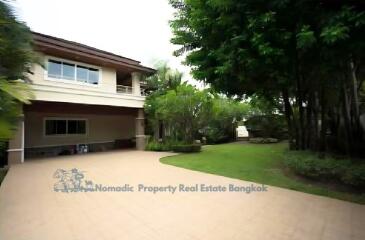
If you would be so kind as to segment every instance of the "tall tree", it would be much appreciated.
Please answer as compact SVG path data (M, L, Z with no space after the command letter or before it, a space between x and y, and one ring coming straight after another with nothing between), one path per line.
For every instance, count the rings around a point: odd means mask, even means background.
M269 99L277 99L282 102L289 129L291 147L298 149L311 149L325 152L330 142L337 142L331 146L341 146L341 136L346 135L346 153L355 154L361 152L360 146L364 143L364 130L360 126L361 107L358 93L365 75L360 71L364 64L364 40L365 20L364 3L357 1L340 1L274 0L270 1L258 0L243 0L239 1L229 0L170 0L171 5L176 9L175 18L170 22L174 35L171 42L182 47L174 53L180 55L187 52L186 62L192 67L194 78L210 83L215 89L228 94L246 96L259 96Z
M211 100L211 96L207 90L200 91L191 85L186 84L182 84L175 89L169 90L164 94L154 97L152 102L151 99L146 101L145 108L146 112L150 115L150 121L163 121L165 127L169 128L171 132L171 136L176 140L182 141L188 143L192 143L198 130L203 128L206 124L210 115L212 102ZM153 110L154 115L149 114Z
M154 136L156 140L164 135L165 128L163 120L160 115L160 113L158 110L158 106L157 101L159 97L165 94L170 90L175 90L179 86L183 84L182 78L183 74L177 70L171 69L166 62L160 61L155 66L157 70L155 74L151 76L146 79L147 83L147 91L148 95L145 102L145 111L147 115L148 122L147 127L147 131L153 132Z

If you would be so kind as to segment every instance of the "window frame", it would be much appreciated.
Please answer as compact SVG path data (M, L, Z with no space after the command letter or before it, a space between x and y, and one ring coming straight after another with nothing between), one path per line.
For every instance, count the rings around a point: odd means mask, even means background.
M72 84L84 86L98 87L101 86L102 82L102 69L101 67L85 63L66 59L50 56L45 56L45 62L44 60L45 65L44 78L45 80L54 82ZM52 77L48 75L48 64L50 60L64 63L69 64L73 64L75 67L74 75L74 79L73 80L64 78L61 76L61 78ZM86 68L92 68L98 70L98 84L92 84L88 82L82 82L77 80L77 68L78 66ZM63 69L61 66L61 75L62 75Z
M44 118L43 119L43 137L72 137L76 136L78 137L82 136L84 137L89 135L89 122L87 118L82 118L64 117L46 117ZM48 120L65 120L66 122L66 134L46 134L46 121ZM68 131L68 121L70 120L74 120L85 121L85 133L83 134L71 134L67 133Z

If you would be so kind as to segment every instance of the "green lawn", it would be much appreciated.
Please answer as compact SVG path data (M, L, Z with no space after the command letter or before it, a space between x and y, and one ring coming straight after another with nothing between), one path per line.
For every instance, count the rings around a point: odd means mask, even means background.
M365 204L365 194L361 195L333 190L329 190L326 186L318 184L314 184L294 176L286 171L283 164L283 155L287 149L287 143L280 143L278 144L226 144L209 146L205 146L200 153L183 154L179 155L162 158L161 162L167 164L188 169L199 171L245 180L266 184L319 195L327 196L344 200Z
M0 186L7 172L7 170L3 168L0 168Z

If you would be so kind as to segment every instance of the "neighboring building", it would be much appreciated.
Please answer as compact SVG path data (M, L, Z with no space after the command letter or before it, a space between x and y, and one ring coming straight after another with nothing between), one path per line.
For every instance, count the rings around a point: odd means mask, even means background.
M35 97L31 104L23 107L24 118L19 124L18 130L13 139L9 142L8 157L9 165L24 162L24 158L69 154L86 151L101 151L111 149L134 146L138 149L144 149L145 140L144 131L144 92L143 77L155 73L154 69L142 66L140 62L81 44L37 33L33 33L35 48L40 55L41 65L37 64L32 67L32 72L29 76Z

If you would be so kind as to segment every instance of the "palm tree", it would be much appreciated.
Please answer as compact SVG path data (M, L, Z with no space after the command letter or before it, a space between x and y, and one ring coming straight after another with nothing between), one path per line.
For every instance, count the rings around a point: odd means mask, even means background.
M32 42L31 33L28 27L23 22L18 22L13 11L6 2L0 1L0 86L0 141L9 139L12 135L18 120L22 113L22 104L28 104L32 96L32 95L26 83L28 80L27 76L30 72L31 65L36 59L32 49Z
M184 74L175 69L176 70L174 70L169 67L166 62L160 62L156 64L156 66L157 72L153 75L145 80L147 80L147 88L149 93L156 92L156 91L162 94L166 92L168 90L176 89L179 85L183 84L182 79L183 75Z
M155 65L157 70L155 74L146 79L147 81L147 87L146 92L148 96L145 103L145 110L149 120L148 124L153 130L150 131L154 132L154 138L157 140L165 135L166 125L161 121L155 108L154 109L155 104L153 103L157 98L157 97L165 94L169 90L176 90L177 87L186 83L182 81L183 74L176 69L174 70L169 67L166 62L159 62Z

